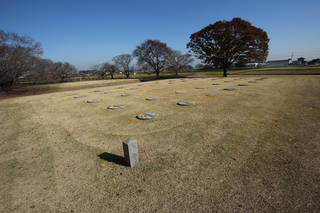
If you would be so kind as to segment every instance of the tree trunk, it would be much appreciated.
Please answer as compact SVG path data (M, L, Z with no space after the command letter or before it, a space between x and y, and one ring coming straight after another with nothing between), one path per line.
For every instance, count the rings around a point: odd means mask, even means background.
M159 77L159 70L156 70L156 75L158 79Z
M128 78L130 77L130 71L129 70L125 70L124 73L127 79Z
M111 79L114 79L114 77L112 73L111 75Z
M227 77L227 71L226 67L223 67L223 76L226 77Z

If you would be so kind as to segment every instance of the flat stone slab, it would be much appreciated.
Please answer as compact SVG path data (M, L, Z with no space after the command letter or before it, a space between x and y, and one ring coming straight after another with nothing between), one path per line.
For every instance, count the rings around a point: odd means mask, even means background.
M204 87L195 87L195 89L207 89Z
M196 104L196 102L192 101L181 101L176 103L178 104L176 105L183 106L190 106Z
M248 81L248 83L256 83L256 81L252 80L253 81Z
M119 109L123 109L124 107L124 105L111 105L113 106L108 106L107 109L114 110Z
M159 114L154 112L145 112L147 113L142 113L136 116L137 119L142 120L149 120L155 118L159 116Z
M248 84L238 84L238 86L248 86Z
M241 80L241 78L234 78L236 79L232 79L235 80Z
M146 100L150 101L159 100L159 98L155 97L149 97L144 100Z
M233 88L225 88L222 90L229 91L233 91L237 89Z
M219 95L216 93L210 93L205 96L214 97Z
M87 103L95 103L100 102L103 100L101 99L90 99L85 102Z
M95 90L92 92L103 92L100 90Z
M110 91L105 91L107 92L103 92L103 94L109 94L113 92Z
M130 96L130 94L125 94L127 93L123 94L121 94L119 95L123 97Z
M221 85L218 83L214 83L211 85Z
M139 88L130 88L127 90L137 90Z
M184 94L185 92L186 91L182 91L178 90L174 92L177 94Z
M231 81L224 81L226 83Z

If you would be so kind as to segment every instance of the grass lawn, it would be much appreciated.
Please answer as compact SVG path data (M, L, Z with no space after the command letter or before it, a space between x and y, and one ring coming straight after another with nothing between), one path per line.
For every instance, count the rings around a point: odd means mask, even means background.
M60 84L56 92L8 98L4 96L0 97L0 116L1 120L0 139L0 212L320 212L320 75L310 76L269 76L264 80L258 80L254 83L247 83L262 76L244 76L240 79L233 77L223 78L219 77L172 79L144 82L122 82L117 85L99 85L103 81L96 82L97 88L86 87L86 82ZM140 163L132 169L114 162L102 159L98 156L105 152L122 157L122 141L128 138L134 138L138 140L140 155ZM142 112L158 112L160 117L147 121L136 120L135 116ZM195 101L196 105L185 107L175 105L179 101ZM124 104L124 109L114 110L106 110L107 105ZM98 103L85 103L86 99L103 99ZM145 101L146 97L159 97L157 101ZM217 97L207 97L206 93L219 93ZM233 91L225 91L224 88L237 88ZM175 94L176 90L186 91L182 94ZM128 97L120 97L124 93L130 93ZM249 86L237 86L242 83Z
M320 75L320 66L277 66L273 67L266 67L254 69L240 69L228 70L228 75ZM205 75L212 76L210 75L217 76L221 76L223 75L223 71L202 70L204 71L190 72L179 72L178 77L191 77ZM133 78L142 79L155 78L155 74L138 74L133 76ZM173 78L177 76L173 73L161 73L160 76L162 78ZM117 76L117 78L119 77L121 76Z
M243 74L249 74L258 75L256 74L265 75L320 75L320 66L283 66L279 67L267 67L258 69L244 70L240 73Z
M228 70L228 74L231 75L320 75L320 66L316 65L317 66L279 66L267 67L257 68L232 70ZM193 75L197 74L198 75L221 75L224 73L222 72L202 71L204 72L200 72L192 73ZM186 74L188 73L184 73L182 74Z

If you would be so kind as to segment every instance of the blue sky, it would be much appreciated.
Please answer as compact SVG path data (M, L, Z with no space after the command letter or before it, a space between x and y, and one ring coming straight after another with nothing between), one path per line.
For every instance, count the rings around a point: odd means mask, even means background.
M221 20L229 20L235 17L240 17L251 22L255 26L262 28L268 33L270 40L270 50L269 59L288 59L293 51L295 57L303 56L308 59L320 57L320 0L308 0L302 1L290 0L271 0L267 1L251 0L225 0L221 1L207 0L186 0L182 1L166 0L153 1L141 0L112 1L104 0L15 0L0 0L0 29L27 35L42 43L44 51L43 57L58 61L68 61L82 69L86 69L96 64L111 60L113 56L124 53L131 53L135 47L145 39L159 39L175 49L186 52L186 44L189 40L190 34L199 30L209 24Z

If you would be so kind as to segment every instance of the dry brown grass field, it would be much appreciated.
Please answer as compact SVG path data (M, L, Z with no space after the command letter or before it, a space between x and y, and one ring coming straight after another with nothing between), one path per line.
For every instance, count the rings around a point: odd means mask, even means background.
M37 95L47 93L78 90L81 89L85 89L102 87L119 85L139 82L139 80L137 79L121 79L113 80L109 79L111 80L96 80L84 81L72 82L58 83L37 85L27 86L20 85L16 86L8 93L0 93L0 99L3 98L9 98L21 96L33 95Z
M10 98L3 97L0 101L0 212L262 212L320 212L320 76L269 76L264 80L258 80L254 83L247 83L263 76L243 76L239 81L238 77L218 78L196 78L165 80L133 83L115 86L102 85L97 88L89 88ZM128 138L137 138L139 146L140 163L133 169L120 164L122 154L122 141ZM160 117L147 121L138 120L135 116L142 112L158 112ZM177 106L176 101L196 101L194 106ZM126 107L118 110L107 110L106 106L122 104ZM115 157L105 160L98 156L103 153L109 153ZM85 103L86 99L103 99L97 103ZM146 101L146 97L158 97L160 100ZM216 97L205 96L209 93L219 93ZM237 88L233 91L224 91L223 88ZM184 94L176 94L175 90L184 90ZM119 95L124 93L130 93L126 98ZM249 86L237 86L244 82Z

